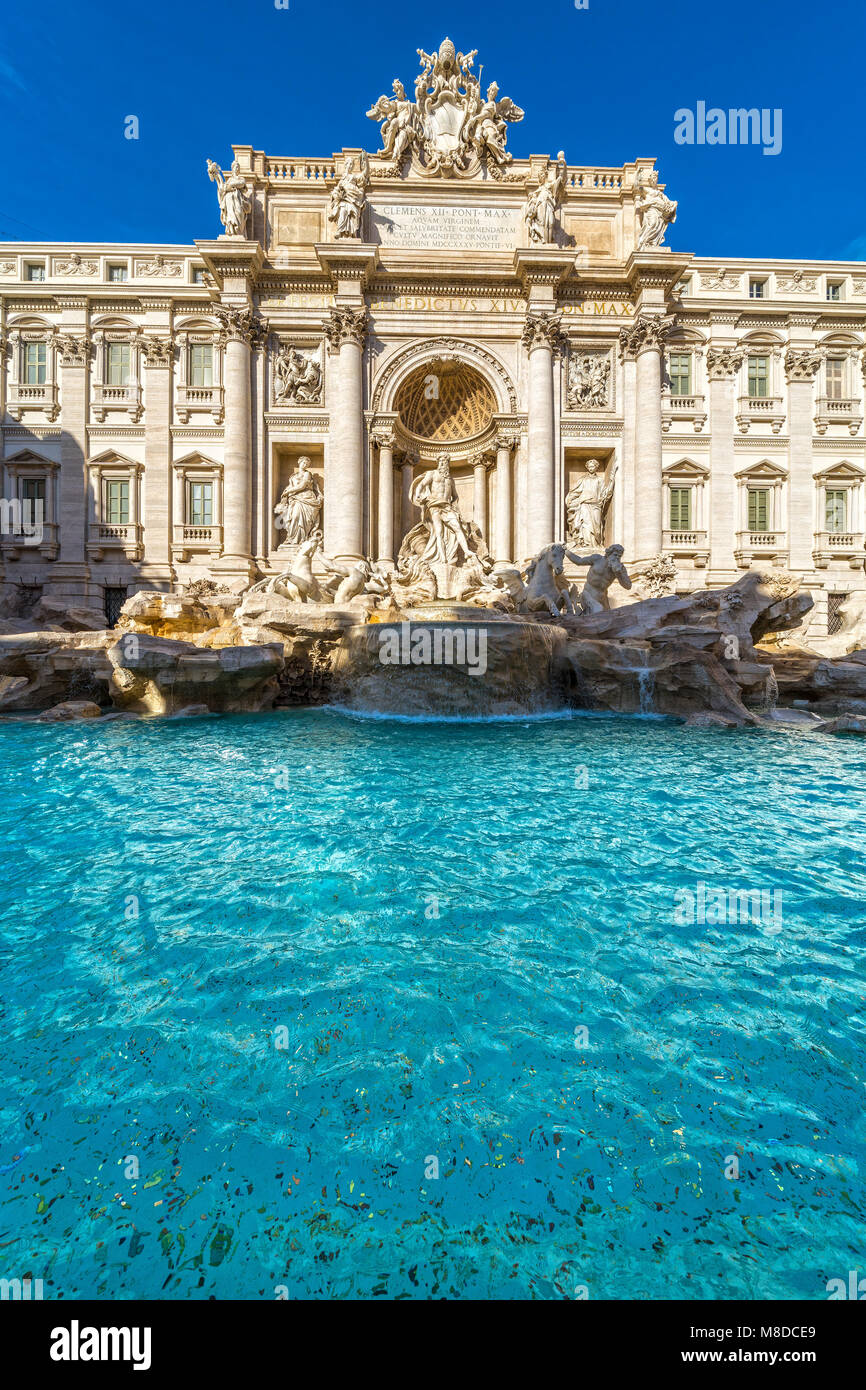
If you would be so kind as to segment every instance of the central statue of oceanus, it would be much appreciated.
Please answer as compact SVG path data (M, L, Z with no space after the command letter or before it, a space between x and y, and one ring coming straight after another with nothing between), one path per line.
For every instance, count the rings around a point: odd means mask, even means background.
M484 97L479 78L472 70L477 51L459 53L447 37L433 55L417 49L422 69L414 84L415 100L411 101L399 79L392 84L393 96L382 95L366 115L381 124L383 156L400 165L406 153L412 152L425 172L431 175L454 175L476 168L484 157L496 170L507 166L513 159L506 146L508 124L521 121L525 113L508 97L499 97L499 86L491 82Z
M431 564L455 566L478 560L486 573L492 568L492 561L479 529L474 523L464 521L461 515L456 487L450 469L450 457L443 453L435 466L420 474L410 485L409 499L421 512L423 520L407 533L400 551L399 566L419 560Z

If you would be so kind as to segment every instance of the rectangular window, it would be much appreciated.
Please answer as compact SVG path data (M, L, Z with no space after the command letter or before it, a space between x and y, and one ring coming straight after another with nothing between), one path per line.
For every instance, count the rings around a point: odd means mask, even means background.
M828 282L826 296L827 300L833 302L838 302L842 300L842 293L843 287L842 282Z
M107 381L108 386L125 386L129 383L131 364L131 348L129 344L117 343L108 344L106 365Z
M825 528L828 532L836 534L847 531L847 489L827 490L826 492L826 500L825 511L826 523Z
M672 396L687 396L691 394L692 357L690 353L670 353L669 370Z
M127 588L117 586L105 586L104 591L104 611L108 627L114 627L118 622L122 608L127 596Z
M190 348L190 385L194 387L209 387L213 385L213 347L209 344L196 344Z
M769 395L769 358L765 356L748 356L748 393L750 397L765 398Z
M762 299L766 297L766 280L752 279L749 283L749 296L753 299Z
M845 359L840 357L828 357L825 364L826 397L833 399L842 399L843 395Z
M189 524L196 526L209 526L213 524L213 484L209 482L192 482L189 486Z
M192 274L192 282L195 284L205 284L205 275L206 273L204 267L200 267L193 267Z
M129 524L129 480L109 480L106 484L106 520L108 524Z
M43 342L25 343L24 360L24 382L28 385L38 385L45 384L47 371L47 344Z
M45 266L41 264L30 263L25 266L25 279L30 282L45 282Z
M766 532L769 528L769 490L761 488L749 488L748 493L748 530L754 532Z
M691 294L691 290L692 278L689 276L683 278L677 285L674 292L677 297L683 297Z
M113 283L127 282L128 278L128 267L124 264L113 264L108 267L108 280Z
M21 484L21 497L23 501L27 501L34 503L38 501L44 504L46 495L46 484L44 478L38 478L31 477L22 479Z
M683 531L691 529L692 522L691 518L692 512L691 502L692 496L692 489L687 487L676 487L670 489L670 531Z

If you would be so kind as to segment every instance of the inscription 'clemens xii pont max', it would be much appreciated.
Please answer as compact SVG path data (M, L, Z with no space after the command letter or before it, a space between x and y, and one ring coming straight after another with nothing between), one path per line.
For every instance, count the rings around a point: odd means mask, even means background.
M518 243L521 232L521 214L519 209L475 206L388 203L371 208L371 231L373 240L387 246L423 249L457 249L486 251L513 250Z

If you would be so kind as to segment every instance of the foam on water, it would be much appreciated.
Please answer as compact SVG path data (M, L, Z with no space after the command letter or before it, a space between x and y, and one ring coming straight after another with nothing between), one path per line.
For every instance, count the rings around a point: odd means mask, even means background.
M864 743L790 730L704 732L653 720L580 717L453 724L286 711L270 715L59 726L2 723L6 818L0 889L4 983L0 1213L3 1275L44 1279L46 1297L272 1298L282 1285L294 1296L569 1298L584 1284L592 1298L826 1298L826 1281L857 1267L864 1226L864 1002L866 855ZM683 921L676 896L699 886L781 892L779 923ZM734 1154L739 1180L724 1176Z

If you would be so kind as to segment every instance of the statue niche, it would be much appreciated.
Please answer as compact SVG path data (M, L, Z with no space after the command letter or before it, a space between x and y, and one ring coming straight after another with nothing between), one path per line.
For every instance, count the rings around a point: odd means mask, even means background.
M283 533L279 549L283 551L296 548L311 539L318 530L323 501L323 495L317 479L312 471L310 457L303 456L298 459L296 470L287 483L274 510L277 530Z

